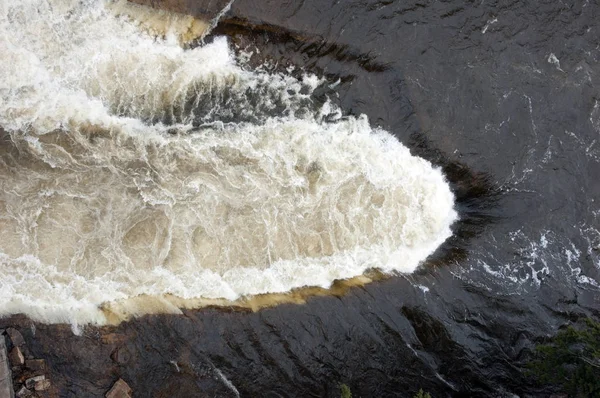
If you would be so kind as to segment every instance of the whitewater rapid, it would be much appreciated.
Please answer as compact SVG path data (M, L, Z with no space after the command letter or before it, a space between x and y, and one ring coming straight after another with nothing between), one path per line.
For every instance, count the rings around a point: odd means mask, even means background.
M328 287L336 279L353 278L374 267L385 272L411 272L451 234L450 226L456 219L453 194L439 169L412 154L388 132L372 127L365 116L346 116L330 102L317 102L312 93L329 82L308 73L300 77L251 69L236 58L224 37L190 50L181 43L200 35L207 24L182 15L156 29L150 17L139 18L123 11L123 2L60 0L2 0L0 8L0 315L23 313L43 322L107 323L102 305L138 297L172 295L182 299L236 299L250 295L286 292L304 286ZM170 17L162 11L159 20Z

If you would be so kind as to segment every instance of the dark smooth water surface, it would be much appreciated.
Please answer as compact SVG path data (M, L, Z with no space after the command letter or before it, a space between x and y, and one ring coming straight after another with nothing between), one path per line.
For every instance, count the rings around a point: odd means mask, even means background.
M535 386L522 369L532 347L561 326L584 316L600 317L600 9L597 1L413 1L237 0L214 34L228 34L240 48L261 50L257 63L270 60L277 69L294 65L339 81L337 102L350 114L367 114L372 124L383 126L416 153L443 167L457 196L461 220L455 226L455 235L414 275L394 277L351 290L343 297L314 297L304 305L287 304L253 313L219 309L187 310L183 316L148 316L111 328L84 327L83 336L73 336L68 326L35 324L21 317L0 320L0 326L15 325L23 332L34 356L46 358L61 396L76 397L102 396L119 376L127 381L138 397L236 396L255 397L339 397L339 383L347 383L355 397L411 397L421 387L434 397L457 396L473 397L548 396L551 391Z

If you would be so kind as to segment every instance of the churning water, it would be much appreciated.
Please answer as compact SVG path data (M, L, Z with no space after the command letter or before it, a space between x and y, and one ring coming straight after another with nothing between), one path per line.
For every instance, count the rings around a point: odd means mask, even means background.
M388 272L411 272L451 234L450 226L455 219L454 198L440 170L410 152L387 132L371 126L366 117L346 116L330 102L316 101L314 93L332 83L308 73L300 77L254 70L235 58L224 37L196 48L185 49L181 42L202 34L208 24L186 17L160 14L159 25L149 11L108 2L89 0L2 0L0 10L0 315L23 312L43 322L106 323L100 305L143 295L235 299L247 295L284 292L303 286L329 286L335 279L356 277L371 267Z

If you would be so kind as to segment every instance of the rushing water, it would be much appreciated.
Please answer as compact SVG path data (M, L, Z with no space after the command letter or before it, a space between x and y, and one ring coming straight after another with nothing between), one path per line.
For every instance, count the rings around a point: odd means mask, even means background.
M145 295L157 296L169 294L182 298L222 298L233 300L246 295L286 292L302 286L329 286L334 280L355 277L373 267L388 272L411 272L451 234L450 226L455 219L454 198L440 170L411 152L386 131L371 126L365 116L347 116L330 101L317 99L316 90L335 97L334 82L309 74L292 75L253 69L236 60L225 38L216 38L209 44L184 50L181 38L190 32L189 26L207 26L182 17L161 25L158 33L147 14L124 13L122 4L99 1L41 0L10 0L0 6L0 50L1 80L0 125L3 129L0 157L0 315L23 312L37 320L105 323L100 304Z
M46 359L53 386L65 397L102 397L119 376L128 382L136 396L171 397L207 396L241 397L340 397L340 383L348 385L355 397L413 397L420 388L437 397L547 397L560 391L537 385L524 369L533 347L565 325L584 317L600 318L600 52L598 48L600 5L597 1L524 1L236 0L199 49L191 38L201 35L209 24L186 16L127 9L123 3L111 3L109 11L95 2L83 12L68 13L34 42L54 46L73 67L55 65L67 78L54 80L60 89L36 98L52 105L57 93L76 92L83 99L60 109L72 113L71 121L40 135L42 120L52 121L57 112L13 114L13 120L37 120L38 126L3 128L2 167L40 177L36 168L52 169L43 159L57 160L52 176L72 176L58 167L65 163L84 171L95 163L110 166L101 173L80 173L98 182L102 174L123 182L132 170L144 170L175 147L199 145L204 133L218 132L217 136L246 130L268 135L268 123L303 123L318 128L318 136L346 137L351 125L358 132L384 129L416 155L441 168L453 192L458 219L451 225L452 235L412 273L404 272L354 289L336 281L326 295L306 299L303 305L283 304L255 312L222 308L183 309L181 315L148 315L110 326L82 326L76 336L69 325L41 323L19 315L0 318L0 328L15 326L23 333L33 357ZM100 88L78 78L78 60L98 66L100 53L124 47L115 37L129 37L128 50L145 37L147 46L137 57L153 57L159 47L173 52L157 64L198 54L197 65L188 73L201 77L206 52L227 52L218 75L243 76L203 102L187 101L183 92L170 96L182 102L132 103L145 97L130 96L133 79L107 79L110 84ZM85 44L97 33L97 49L78 59L70 50L87 48L65 39L66 45L54 45L77 17L89 16L72 34ZM380 170L379 179L396 172L360 150L343 176L358 170ZM114 150L133 156L139 148L148 148L142 165L105 157L85 157L95 145L105 145L104 156ZM38 311L41 319L76 321L82 313L53 302ZM173 208L172 198L143 184L126 191L127 199L114 202L135 208L135 191L163 199L161 209ZM217 4L215 16L229 1L151 1L179 5L179 10L202 16L204 6ZM236 151L209 152L223 172L243 165ZM184 181L158 180L152 170L150 183L187 198L192 197ZM96 89L95 123L81 123L75 107L86 107L91 88ZM61 292L76 292L89 269L78 269L78 279L54 279ZM79 212L49 211L78 220L88 202L73 199L68 205ZM325 175L322 167L299 173L310 189L312 174L318 187ZM19 74L43 64L34 60L16 69L18 59L0 65ZM29 42L23 30L11 25L3 38L21 34L19 48ZM110 102L113 83L123 84L122 103ZM0 1L0 10L21 9L34 3ZM3 270L24 271L38 260L31 261L4 265ZM159 296L138 296L139 313L149 313L148 303ZM9 283L9 290L37 275L33 269ZM143 84L161 84L150 78L167 72L149 67ZM51 17L38 18L32 10L18 20L51 23ZM2 238L0 246L23 250L26 243ZM13 204L39 206L37 192ZM58 179L45 181L71 190L81 186ZM147 66L132 57L125 57L134 72ZM193 108L216 111L186 120ZM164 239L158 233L139 236L140 242ZM22 188L36 182L0 178ZM124 293L130 286L127 273L117 287ZM366 148L377 148L371 134L364 134ZM10 98L33 99L25 89ZM321 146L315 154L334 165ZM86 314L98 315L95 297ZM25 139L37 137L42 153ZM235 89L257 81L248 93ZM280 90L277 86L299 85L296 91ZM40 10L49 15L60 15L60 9ZM224 107L219 104L240 104L247 100L246 107ZM124 15L117 30L113 14ZM182 79L162 87L182 87ZM100 181L110 191L122 188ZM107 25L96 32L93 21ZM176 158L170 175L178 176ZM65 2L63 11L80 4ZM148 98L161 99L152 89ZM20 288L15 294L35 294ZM104 75L120 77L107 68ZM206 87L198 83L190 93ZM240 191L229 191L235 201ZM38 74L28 85L47 75ZM363 244L366 253L376 248ZM147 270L145 280L156 276ZM106 35L114 38L100 45ZM11 312L24 310L15 304Z

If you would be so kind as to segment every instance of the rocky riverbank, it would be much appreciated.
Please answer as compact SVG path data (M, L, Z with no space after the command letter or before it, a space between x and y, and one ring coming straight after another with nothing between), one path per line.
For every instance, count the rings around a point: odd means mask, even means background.
M135 328L133 324L125 323L117 327L84 327L79 335L74 334L70 326L36 324L24 317L18 316L0 320L1 329L0 350L0 398L10 397L8 390L16 397L38 397L43 398L66 397L103 397L107 398L154 397L216 396L223 397L235 397L240 395L224 374L205 357L206 362L199 362L191 345L169 332L162 336L154 335L170 347L165 351L141 336L147 332ZM145 318L141 324L167 321L165 333L171 322L189 317L161 316ZM145 356L159 354L159 358L150 359ZM1 345L5 341L5 350ZM6 358L2 362L3 352Z
M4 381L0 376L0 396L5 396L2 394L10 394L19 398L31 397L34 398L47 398L58 397L58 390L53 386L49 377L48 369L44 359L36 359L31 353L21 333L13 327L10 327L5 330L0 330L0 375L4 375Z
M0 330L0 398L53 398L61 396L57 387L52 382L49 369L45 359L34 358L23 336L20 331L12 326L4 330ZM125 381L119 378L105 394L105 398L131 398L132 391ZM31 334L35 334L35 329L30 330ZM115 355L119 357L118 350Z

